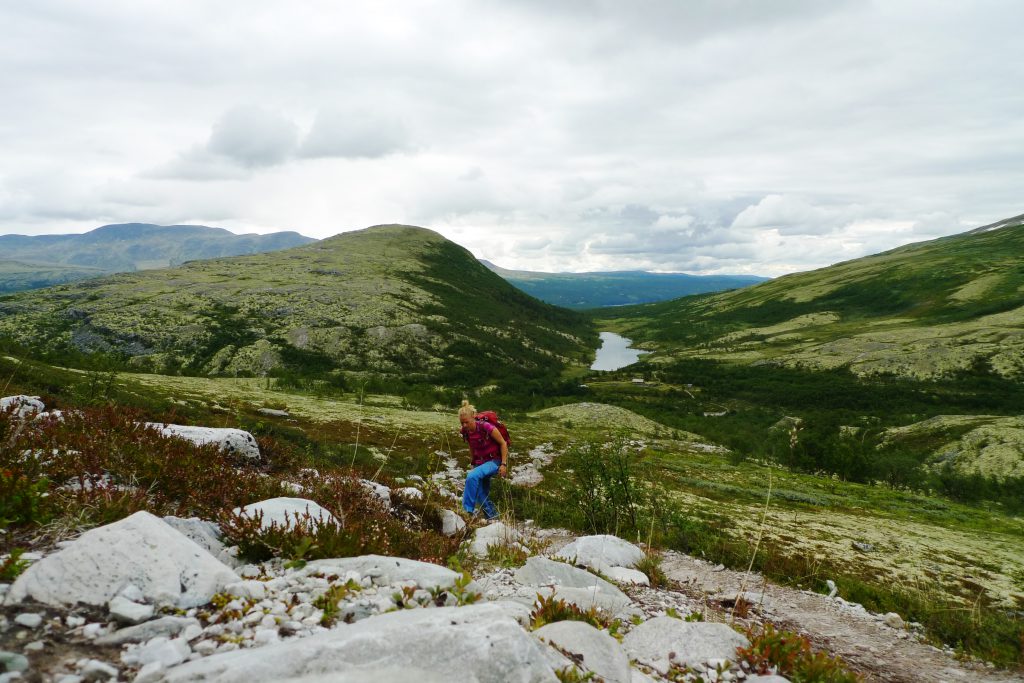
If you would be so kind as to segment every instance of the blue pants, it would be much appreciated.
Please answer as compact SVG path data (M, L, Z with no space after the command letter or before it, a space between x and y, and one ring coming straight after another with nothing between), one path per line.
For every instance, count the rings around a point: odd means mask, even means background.
M492 478L499 470L499 464L493 461L488 461L469 471L466 478L463 500L463 506L467 513L473 514L478 506L482 506L486 519L493 519L497 517L497 510L488 497Z

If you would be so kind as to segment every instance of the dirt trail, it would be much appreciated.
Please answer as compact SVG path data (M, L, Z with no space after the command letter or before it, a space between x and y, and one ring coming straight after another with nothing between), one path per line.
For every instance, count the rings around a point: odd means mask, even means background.
M889 627L873 616L818 594L775 585L752 573L745 582L747 595L757 602L765 620L808 636L816 648L841 656L852 667L866 676L867 680L906 683L930 682L991 681L995 682L1024 681L1020 673L989 670L980 664L960 662L939 649L918 641L910 632ZM670 579L679 582L682 591L694 598L704 599L708 596L736 596L744 584L744 575L679 553L666 552L663 568Z

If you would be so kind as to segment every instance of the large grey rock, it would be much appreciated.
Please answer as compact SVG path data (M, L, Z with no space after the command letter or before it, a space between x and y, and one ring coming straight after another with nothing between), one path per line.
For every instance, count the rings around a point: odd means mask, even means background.
M164 521L208 551L212 555L220 561L233 569L240 567L243 563L237 556L237 547L228 548L222 543L222 532L216 523L194 517L190 518L182 518L170 515L163 517Z
M12 604L28 598L53 606L72 605L79 602L91 605L104 605L130 584L135 584L149 603L187 608L204 604L227 584L236 581L237 577L230 569L192 541L149 512L140 511L123 520L88 531L59 551L33 564L13 584L5 597L5 604Z
M13 407L14 414L23 418L45 411L45 406L41 401L39 396L17 395L0 398L0 412Z
M126 643L135 643L148 641L156 637L172 637L181 633L189 626L199 626L198 620L193 618L172 616L166 616L151 621L118 630L112 633L98 637L95 642L101 645L120 645Z
M617 641L605 632L599 630L589 624L578 621L562 621L547 625L535 631L534 636L545 642L555 645L563 652L567 653L577 661L584 672L592 672L609 683L630 683L630 667L628 659Z
M650 581L646 574L634 569L618 566L606 566L600 571L604 576L619 584L624 584L650 586Z
M548 586L552 585L573 588L580 588L597 587L599 592L628 600L624 593L612 584L588 572L565 563L538 556L529 558L525 564L515 572L514 578L518 582L525 585L538 586Z
M491 546L506 544L520 546L523 537L516 529L501 522L495 522L476 530L472 539L469 550L473 554L480 557L486 557Z
M484 604L464 607L400 611L377 616L306 638L290 640L256 649L223 653L181 665L166 672L168 683L191 681L213 681L221 683L258 683L316 676L358 677L351 680L371 680L373 672L408 669L418 670L453 681L476 681L480 683L555 683L557 679L545 660L538 643L499 607Z
M247 505L241 508L235 508L233 513L246 517L255 518L258 513L262 513L261 528L266 529L275 524L281 527L294 526L297 521L304 520L307 512L314 521L320 520L326 523L339 523L337 519L327 510L312 500L288 497L279 497L261 501Z
M687 622L667 616L654 618L634 628L623 640L623 646L628 656L664 674L669 670L669 653L675 653L674 663L697 668L710 659L724 659L736 662L736 648L749 646L748 639L725 624L705 622Z
M789 679L778 675L756 675L747 678L745 683L790 683Z
M242 430L230 428L217 428L156 423L146 423L146 426L156 429L165 436L172 436L185 439L197 445L215 444L225 453L238 455L250 459L260 459L260 453L257 442L254 436L248 432Z
M376 585L387 585L405 581L415 581L418 587L427 590L434 588L447 588L453 585L460 575L446 567L405 558L374 555L356 557L324 559L310 562L300 571L302 576L321 575L333 575L342 576L351 571L365 577L370 577Z
M555 556L578 565L584 566L603 571L605 566L632 568L644 557L644 552L637 546L612 535L592 535L578 538L561 549Z

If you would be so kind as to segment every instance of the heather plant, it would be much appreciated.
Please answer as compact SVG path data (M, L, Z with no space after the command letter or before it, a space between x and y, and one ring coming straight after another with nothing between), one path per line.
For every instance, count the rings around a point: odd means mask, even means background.
M842 660L820 652L813 652L807 638L792 632L777 630L770 622L759 628L752 627L746 632L751 645L737 649L737 657L748 664L751 673L762 675L776 674L783 676L796 683L860 683L861 677L847 669Z
M0 581L10 582L15 580L29 565L29 561L21 559L25 551L23 548L13 548L5 559L0 562Z
M531 613L531 628L537 629L547 624L563 621L572 620L584 622L600 629L607 629L613 621L594 606L585 611L573 604L558 598L553 594L547 597L538 594L534 609Z

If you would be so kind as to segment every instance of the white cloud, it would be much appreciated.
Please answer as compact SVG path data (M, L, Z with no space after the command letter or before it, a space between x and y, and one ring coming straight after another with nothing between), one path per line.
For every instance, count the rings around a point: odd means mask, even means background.
M315 237L393 221L427 225L505 267L557 270L640 268L681 271L777 273L813 267L959 231L1022 213L1024 98L1008 84L1024 82L1024 57L1016 29L1024 20L1024 6L1011 0L987 0L963 5L900 0L882 3L738 0L718 1L502 0L388 4L315 0L299 7L267 2L86 3L40 0L0 6L7 39L0 43L0 149L0 232L83 230L112 221L198 222L242 230L295 229Z

